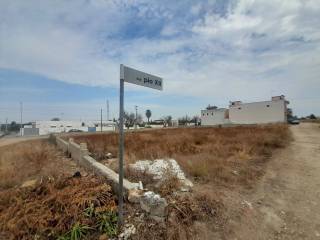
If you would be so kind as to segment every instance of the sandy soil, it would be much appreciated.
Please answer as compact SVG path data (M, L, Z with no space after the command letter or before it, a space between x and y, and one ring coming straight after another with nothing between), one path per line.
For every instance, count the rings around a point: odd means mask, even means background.
M48 137L48 135L43 135L45 136L35 136L23 137L15 136L13 137L11 136L0 138L0 147L1 147L13 144L30 140L41 139L49 138Z
M277 152L269 163L264 176L254 189L245 193L241 191L233 203L239 206L232 206L239 209L229 220L228 232L224 234L223 239L312 239L320 239L320 131L319 124L304 123L297 126L291 126L291 130L294 138L293 142L286 148Z

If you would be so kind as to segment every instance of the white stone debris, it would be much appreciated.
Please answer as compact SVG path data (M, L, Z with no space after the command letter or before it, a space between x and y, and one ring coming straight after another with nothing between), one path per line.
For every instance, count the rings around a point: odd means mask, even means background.
M24 182L21 186L21 188L35 188L37 184L38 180L37 182L37 179L32 179L34 180L29 180Z
M112 153L108 153L105 155L107 159L109 159L113 158L113 157Z
M167 206L168 206L167 202L165 198L161 198L159 194L155 194L154 192L148 191L149 192L145 192L140 200L140 205L143 210L150 214L150 217L155 220L160 222L164 220L167 215Z
M123 231L118 237L118 239L122 239L124 240L131 239L130 237L136 233L136 229L134 225L132 224L125 224Z
M182 186L181 189L183 191L187 191L191 188L193 187L193 183L189 180L186 177L184 173L177 162L173 159L157 159L152 161L150 160L140 160L133 164L130 164L130 168L136 171L145 172L148 174L152 175L154 180L161 181L166 179L166 175L169 173L178 178Z
M243 206L247 206L249 209L253 209L252 203L249 202L245 200L243 200L242 203Z

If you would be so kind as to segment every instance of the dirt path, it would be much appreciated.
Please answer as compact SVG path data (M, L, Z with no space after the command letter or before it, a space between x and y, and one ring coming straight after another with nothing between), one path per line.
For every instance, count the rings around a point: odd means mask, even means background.
M38 136L22 137L6 137L0 138L0 147L1 147L13 144L30 140L40 139L44 139L49 137L46 135L42 136Z
M287 148L278 152L269 163L266 174L252 193L247 194L245 205L247 206L240 221L235 225L228 239L320 239L320 129L318 124L303 123L297 126L292 126L291 129L293 134L294 140Z

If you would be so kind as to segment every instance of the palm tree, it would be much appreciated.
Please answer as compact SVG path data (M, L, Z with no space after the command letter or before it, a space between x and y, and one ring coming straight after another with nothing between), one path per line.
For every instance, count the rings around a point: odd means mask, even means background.
M147 109L149 110L146 110L146 113L145 113L148 120L148 124L149 122L149 120L152 114L151 110Z

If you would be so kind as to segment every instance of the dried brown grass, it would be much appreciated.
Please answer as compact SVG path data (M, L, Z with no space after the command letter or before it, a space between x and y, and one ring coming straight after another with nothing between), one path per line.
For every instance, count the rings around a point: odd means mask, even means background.
M35 140L11 145L0 148L0 190L18 185L29 179L40 178L43 176L47 176L56 177L61 174L71 173L73 171L75 164L71 160L67 160L61 153L56 150L54 146L48 143L47 140Z
M130 132L126 133L125 142L125 159L128 164L143 159L172 158L176 159L188 175L199 181L209 181L221 184L234 184L239 183L246 184L260 176L263 172L263 164L271 155L274 150L286 146L290 139L290 133L287 125L280 125L250 126L242 126L226 128L190 128L166 129L138 132ZM94 134L83 136L75 136L76 142L86 142L91 152L102 155L109 152L116 156L118 152L118 138L117 134Z
M211 195L206 194L194 193L192 194L168 196L169 207L169 216L164 224L160 224L151 220L138 224L137 224L137 235L135 235L133 239L163 239L174 240L197 239L204 239L204 231L208 235L213 232L217 231L217 229L223 226L225 220L222 215L224 209L223 205L215 195L214 199ZM203 228L200 231L198 225L202 224ZM214 238L205 238L209 240Z
M93 218L86 218L84 214L84 210L93 204L94 208L109 212L115 208L115 202L113 198L110 186L106 185L103 181L92 177L81 178L60 178L54 181L46 179L34 188L13 188L0 191L0 232L8 239L34 239L37 235L37 239L54 239L70 230L75 223L81 223L89 226L94 225Z
M117 207L110 186L106 184L104 180L85 174L86 177L72 177L75 172L79 169L73 161L67 158L51 144L46 140L35 140L3 147L0 148L0 239L56 239L60 236L65 236L65 234L71 230L73 226L88 226L93 229L87 237L95 240L102 233L97 227L100 220L99 217L108 212L112 212ZM84 213L89 207L93 209L96 215L91 217L86 216ZM22 183L26 183L26 181L33 183L27 187L21 187ZM31 179L37 181L27 181Z
M223 204L207 195L193 194L195 195L177 196L172 200L171 199L169 206L169 210L170 214L168 218L167 239L179 240L186 239L202 239L203 232L199 232L197 228L195 223L199 222L206 223L206 231L209 231L222 225L223 218L222 219Z

